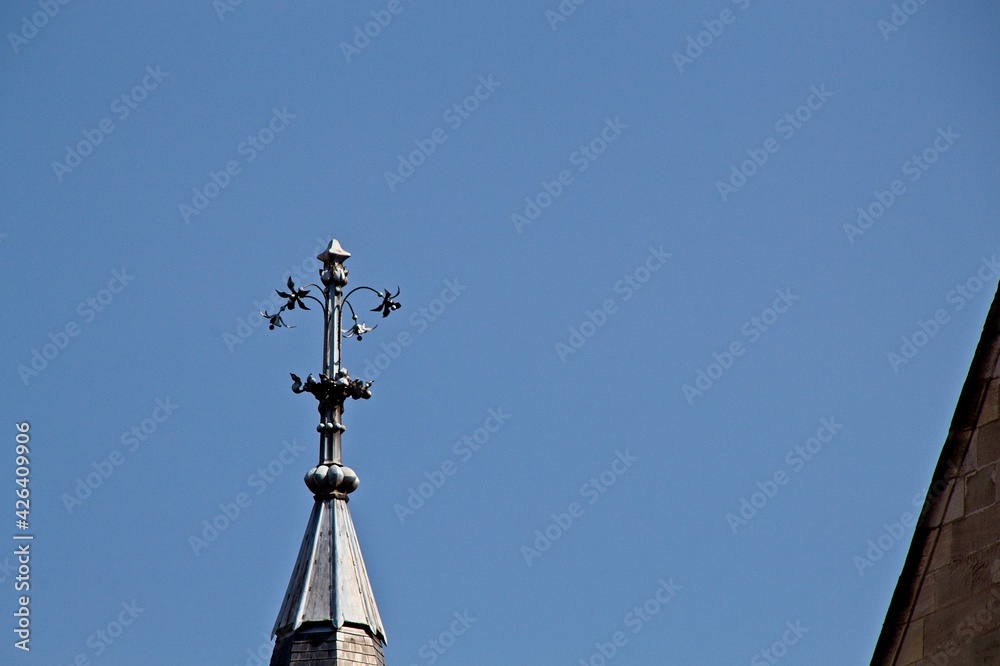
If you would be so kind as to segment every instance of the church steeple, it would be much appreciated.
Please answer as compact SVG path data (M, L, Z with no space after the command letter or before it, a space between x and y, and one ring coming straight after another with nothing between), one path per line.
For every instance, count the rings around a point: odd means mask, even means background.
M317 258L324 264L319 274L322 285L312 284L297 287L289 277L286 291L276 291L286 302L275 314L261 313L269 322L269 328L287 327L281 315L297 308L308 310L306 299L320 304L324 317L323 363L318 379L310 374L304 381L292 373L294 393L311 393L318 401L319 463L305 474L305 484L314 495L315 502L285 596L273 630L276 641L270 666L339 666L351 664L384 666L385 635L348 507L348 496L360 485L356 473L342 463L341 436L345 429L341 421L345 402L349 399L369 399L371 382L351 378L341 362L341 337L353 337L359 340L374 328L359 320L348 298L357 291L370 291L382 300L373 310L385 317L400 306L393 293L360 286L344 294L348 273L343 264L351 255L334 239ZM341 330L343 309L346 305L354 323L348 330ZM318 289L322 299L309 293Z

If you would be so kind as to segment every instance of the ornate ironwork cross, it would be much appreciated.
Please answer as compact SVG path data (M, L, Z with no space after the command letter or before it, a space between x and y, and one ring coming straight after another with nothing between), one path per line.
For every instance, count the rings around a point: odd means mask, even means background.
M351 256L335 238L317 258L324 264L319 272L321 284L312 283L297 287L289 276L286 291L276 290L277 295L287 300L276 313L260 312L269 322L269 329L294 327L284 323L283 313L296 309L311 310L304 302L308 299L321 305L324 316L324 330L322 371L317 378L310 373L304 381L292 372L292 390L296 393L310 393L317 399L320 419L317 429L319 436L319 463L305 476L306 485L319 497L344 497L358 487L358 479L354 472L342 464L341 435L345 428L341 421L346 399L370 399L372 381L351 378L341 359L341 338L352 337L362 341L363 336L376 328L360 321L349 299L357 291L370 291L382 301L372 310L385 317L402 306L395 300L401 292L381 291L362 285L344 293L348 280L348 272L343 263ZM353 324L348 330L341 330L344 306L349 310ZM322 300L311 294L311 287L322 293Z

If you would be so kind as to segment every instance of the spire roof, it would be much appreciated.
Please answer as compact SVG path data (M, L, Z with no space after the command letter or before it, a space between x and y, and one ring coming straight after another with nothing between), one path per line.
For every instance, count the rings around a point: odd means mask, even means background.
M385 644L385 634L368 577L346 498L315 502L287 591L272 634L286 634L315 623L327 623L338 629L347 625L365 628L375 638Z
M276 291L286 301L275 314L261 313L270 323L270 328L292 328L283 321L286 311L311 309L305 301L314 301L322 307L324 322L322 370L317 379L311 374L304 380L292 373L292 392L312 394L319 401L319 461L304 477L315 501L286 593L272 632L277 639L270 666L334 666L347 665L384 666L385 631L377 608L348 505L348 496L359 487L358 475L342 462L343 409L348 399L370 399L371 382L352 378L341 363L341 337L361 338L374 329L359 319L349 299L356 291L369 291L382 301L369 311L380 312L383 318L400 307L395 294L363 286L344 293L348 272L343 264L351 255L334 239L317 258L324 264L319 273L322 284L295 285L289 277L286 291ZM344 332L341 328L345 305L353 319L353 326ZM314 289L320 292L322 300L310 292Z

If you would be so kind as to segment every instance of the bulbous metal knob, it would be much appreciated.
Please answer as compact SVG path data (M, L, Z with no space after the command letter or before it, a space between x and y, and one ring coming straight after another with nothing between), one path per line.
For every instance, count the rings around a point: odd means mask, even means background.
M318 465L307 472L304 478L305 484L317 497L333 497L337 494L346 495L356 490L359 486L359 479L355 472L350 468L335 464L333 465Z
M339 484L338 489L341 493L348 494L355 491L359 487L360 481L356 473L350 467L342 467L344 475L343 481Z

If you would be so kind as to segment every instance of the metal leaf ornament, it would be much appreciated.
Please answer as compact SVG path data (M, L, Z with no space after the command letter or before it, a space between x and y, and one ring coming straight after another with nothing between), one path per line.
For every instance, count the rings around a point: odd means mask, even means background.
M288 277L287 285L289 292L285 292L277 289L276 292L280 297L287 299L287 303L284 307L290 310L295 309L296 305L305 311L310 309L305 304L303 299L309 294L309 290L304 288L296 289L292 278Z
M358 322L355 320L354 324L350 329L341 332L344 337L355 337L358 341L362 340L364 334L374 330L378 326L368 327L365 322Z
M282 307L277 313L273 315L260 310L260 314L269 321L269 330L273 330L277 327L294 328L294 326L288 325L282 320L281 314L285 307Z
M388 289L383 292L379 292L379 296L383 299L380 305L370 310L373 312L381 312L383 318L388 316L393 311L401 307L401 304L393 300L399 295L400 291L398 286L395 294L391 294Z
M367 399L371 398L371 393L370 388L373 382L374 381L366 381L359 379L352 381L350 387L350 394L353 399Z

